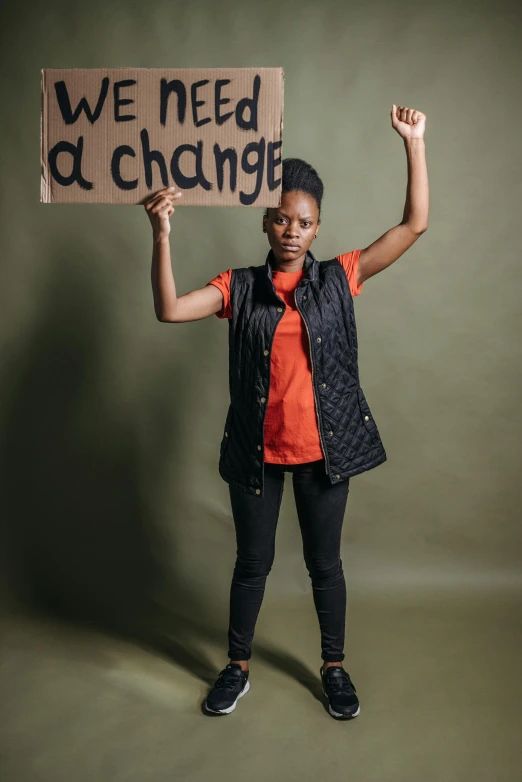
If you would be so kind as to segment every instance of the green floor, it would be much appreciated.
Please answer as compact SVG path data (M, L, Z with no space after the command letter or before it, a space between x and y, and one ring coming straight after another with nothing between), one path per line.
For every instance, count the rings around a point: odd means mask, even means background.
M230 716L205 716L201 707L209 685L226 662L226 635L218 618L213 629L172 616L157 646L95 628L9 611L2 622L1 696L1 782L144 782L222 780L232 781L355 780L362 782L472 782L518 782L521 778L521 601L513 594L454 596L449 592L439 596L390 594L381 600L359 594L349 597L345 664L360 694L361 714L352 721L336 721L328 715L318 682L319 656L317 623L309 594L285 601L266 597L259 617L251 666L251 689Z

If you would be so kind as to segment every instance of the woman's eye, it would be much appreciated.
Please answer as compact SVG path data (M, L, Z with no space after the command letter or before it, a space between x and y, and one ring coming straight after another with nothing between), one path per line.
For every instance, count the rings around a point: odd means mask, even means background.
M304 224L307 228L311 223L306 221L305 220Z

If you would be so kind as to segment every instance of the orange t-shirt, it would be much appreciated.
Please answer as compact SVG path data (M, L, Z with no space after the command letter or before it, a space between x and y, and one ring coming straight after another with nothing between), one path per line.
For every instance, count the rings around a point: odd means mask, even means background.
M282 464L295 464L313 461L324 458L320 440L312 380L312 372L307 329L296 306L293 293L304 274L303 270L292 272L272 270L272 278L276 292L286 305L286 310L275 331L271 354L270 385L264 427L264 461ZM362 284L357 287L357 277L360 253L359 249L337 256L345 271L352 296L360 295ZM223 295L223 307L215 314L219 318L232 318L230 288L232 269L227 269L209 282L219 288Z

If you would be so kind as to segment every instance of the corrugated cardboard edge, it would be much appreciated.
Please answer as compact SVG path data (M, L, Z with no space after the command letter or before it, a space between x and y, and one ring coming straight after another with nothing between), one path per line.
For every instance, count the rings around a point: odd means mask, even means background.
M40 193L40 202L47 203L52 203L52 193L49 181L49 174L47 161L48 145L48 120L46 110L46 82L44 69L41 69L41 100L40 123L40 164L41 170Z
M285 79L284 68L281 67L282 96L281 111L280 135L281 137L281 181L282 179L282 171L283 149L284 135L283 137L284 115L284 109L285 87ZM279 203L278 206L281 206L282 194L282 182L281 182Z

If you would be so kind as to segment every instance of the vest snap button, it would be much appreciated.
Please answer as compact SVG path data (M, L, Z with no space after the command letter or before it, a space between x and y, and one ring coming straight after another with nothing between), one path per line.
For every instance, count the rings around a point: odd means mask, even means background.
M269 351L265 349L264 351L264 355L267 356L269 353Z
M306 300L307 298L307 297L305 294L303 297L303 300Z
M369 421L370 420L369 416L365 415L367 416L364 416L364 419L365 421Z
M260 489L256 489L256 493L258 496L261 492L260 491Z
M257 449L260 450L262 449L262 446L261 445L257 445Z
M321 386L322 388L326 388L326 384L324 383L322 383Z
M340 479L340 475L337 474L335 477L337 478L335 479Z
M318 343L322 342L321 341L321 337L318 337L317 340Z
M333 431L330 430L328 433L329 436L332 436L333 435Z
M225 431L225 437L228 437L228 432Z
M264 397L263 398L262 396L261 401L263 404L266 400L266 398Z
M278 312L282 312L282 308L280 307L278 307L277 310Z

